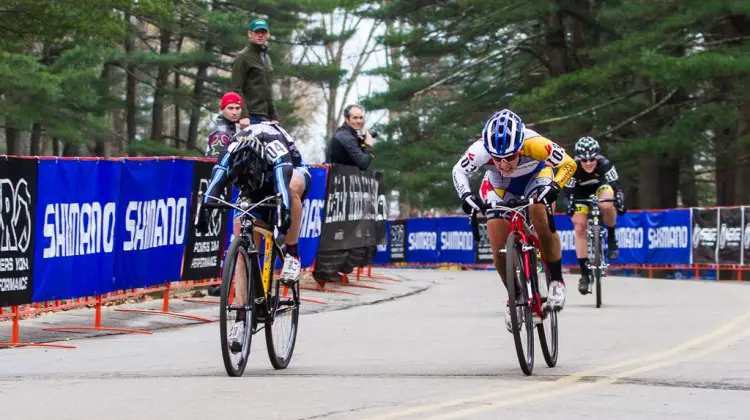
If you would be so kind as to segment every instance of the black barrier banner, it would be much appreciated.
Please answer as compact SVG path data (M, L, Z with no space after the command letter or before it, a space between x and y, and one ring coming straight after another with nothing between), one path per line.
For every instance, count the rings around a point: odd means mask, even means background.
M743 265L748 264L750 265L750 207L742 206L743 218L743 222L744 226L743 231L743 237L742 242L743 244L742 255L743 253L742 262Z
M692 263L703 264L715 264L717 260L718 232L718 209L704 209L692 208L692 218L693 230L692 234L693 256Z
M718 235L718 264L741 264L742 260L742 210L739 206L734 208L723 208L719 209L719 215L720 225Z
M375 178L378 183L376 226L376 245L383 245L387 243L387 227L388 211L387 200L385 194L386 189L384 188L382 172L375 172Z
M390 258L392 263L406 262L405 256L406 234L406 224L404 220L393 220L390 225Z
M209 182L213 163L201 161L196 161L194 166L193 187L193 197L190 210L190 225L188 231L181 280L196 280L219 277L224 247L224 241L227 235L229 211L214 209L210 210L208 217L208 231L205 235L197 231L193 223L196 219L199 199L198 192L205 193ZM224 200L228 195L228 190L224 195Z
M489 239L486 220L477 220L479 237L475 239L475 253L476 257L475 260L477 264L493 263L492 252Z
M33 218L35 212L37 177L37 159L0 158L0 306L18 305L32 302L33 282L32 276L34 243Z
M340 165L332 165L329 170L326 194L325 211L319 248L319 252L341 250L364 247L374 247L376 243L376 235L377 205L379 190L379 183L373 171L363 171L356 167Z

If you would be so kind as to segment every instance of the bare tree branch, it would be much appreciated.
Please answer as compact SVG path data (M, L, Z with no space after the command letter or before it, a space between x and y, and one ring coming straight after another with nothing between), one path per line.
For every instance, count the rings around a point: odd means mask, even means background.
M612 133L618 130L626 125L647 114L657 109L665 103L675 94L676 94L679 88L674 88L676 89L671 90L667 95L658 102L652 106L639 113L632 117L618 124L614 127L604 132L597 134L597 136L602 137Z
M525 125L528 127L566 120L584 115L609 106L646 91L651 87L634 90L608 101L589 108L566 116L556 117L527 124Z
M354 85L355 85L358 78L364 65L369 59L377 45L373 45L370 50L360 55L352 71L352 74L347 83L342 99L342 103L335 115L337 115L337 120L340 119L343 113L344 105L345 101ZM373 24L370 30L364 46L365 50L367 48L374 36L374 34L379 25L377 24Z

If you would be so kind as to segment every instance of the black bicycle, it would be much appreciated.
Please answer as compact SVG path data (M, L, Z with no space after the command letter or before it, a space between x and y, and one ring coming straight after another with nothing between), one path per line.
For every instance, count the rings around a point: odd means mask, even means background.
M549 279L548 273L545 269L546 281L540 288L539 275L540 271L537 262L537 257L540 244L532 226L527 220L526 208L538 202L533 199L521 198L487 206L487 210L504 212L510 223L510 230L505 249L500 250L506 257L506 277L509 300L512 330L517 355L521 369L527 376L532 374L534 363L534 326L536 326L542 351L546 364L550 367L556 366L558 355L558 312L547 303ZM551 209L547 205L547 214L551 232L556 231ZM473 234L478 238L478 225L476 221L476 213L472 213L471 218Z
M600 199L596 195L592 195L587 199L574 199L572 205L581 204L585 205L589 208L587 226L588 251L587 256L588 260L587 265L593 281L589 281L589 291L593 282L596 296L596 308L600 308L602 303L602 291L601 278L606 275L609 264L605 261L603 243L604 239L603 218L602 220L599 204L605 202L615 202L615 199Z
M268 355L274 369L285 369L291 360L295 345L299 319L300 299L298 282L283 283L273 275L278 264L283 264L283 235L278 234L278 224L272 227L250 213L259 209L272 209L276 215L280 214L281 199L277 193L255 203L240 195L235 205L216 197L218 203L203 204L204 208L233 209L239 211L241 232L231 243L223 262L220 301L220 337L223 360L227 375L235 377L243 375L249 356L253 335L263 329L265 333ZM236 322L244 319L245 327L240 346L230 344L229 333ZM262 253L257 249L253 234L259 234L265 244Z

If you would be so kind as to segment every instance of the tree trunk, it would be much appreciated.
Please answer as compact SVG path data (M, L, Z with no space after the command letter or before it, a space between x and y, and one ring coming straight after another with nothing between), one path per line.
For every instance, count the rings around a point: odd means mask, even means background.
M55 156L60 156L61 154L60 145L60 141L55 137L52 138L53 154Z
M641 209L654 209L659 207L658 202L658 194L660 194L658 183L653 181L659 177L658 162L656 159L648 158L644 158L639 161L638 199L638 207Z
M179 105L175 102L174 109L174 131L173 135L175 139L180 139L181 131L181 120L180 109ZM174 76L174 86L175 92L179 92L181 86L181 82L179 73L175 71ZM177 54L181 52L184 37L180 36L177 43L176 50ZM180 140L176 146L181 149L185 149L185 144Z
M6 150L8 155L15 155L17 156L22 154L21 134L20 131L15 128L8 126L6 126L5 132L7 145Z
M684 154L682 159L679 191L683 207L699 207L695 172L694 152L690 150Z
M562 14L558 9L547 14L543 20L546 26L545 47L547 63L550 74L553 77L566 73L570 70L570 66L568 53L565 36L565 28L562 21Z
M202 61L198 66L193 92L192 106L188 131L187 149L192 150L197 149L197 140L199 121L200 123L202 98L204 87L204 83L207 73L208 63ZM209 52L212 47L212 43L209 40L206 44L205 50Z
M111 147L114 142L114 138L110 133L102 132L95 136L95 142L93 156L108 157L111 155ZM107 98L110 96L110 88L113 83L113 75L114 71L113 66L109 64L105 64L100 77L102 81L101 85L100 94L102 97ZM101 116L107 116L108 112L102 107ZM113 123L111 116L108 120L111 129Z
M151 134L151 139L155 141L161 141L163 138L165 145L169 141L163 137L164 131L164 104L169 74L170 65L162 63L158 67L153 98ZM160 55L164 56L168 54L170 50L170 45L172 34L171 29L162 28L160 38Z
M63 155L65 157L70 157L79 156L80 154L81 145L78 143L68 142L64 144Z
M658 162L660 162L658 170L659 173L658 178L657 208L662 209L669 209L677 207L677 194L679 187L679 179L680 159L666 156Z
M137 81L135 76L136 68L135 64L129 63L126 66L126 128L127 132L126 137L128 146L135 141L137 126L137 121L136 117L137 109L136 103L137 89ZM135 52L135 45L132 32L133 28L127 34L125 42L125 50L128 57ZM133 157L135 153L128 147L128 154ZM126 20L130 22L130 16L126 14Z
M329 97L327 105L327 117L326 134L325 138L329 140L332 136L338 125L336 115L337 117L337 112L336 108L337 102L338 87L331 87L329 90Z
M30 156L38 156L42 155L42 127L40 123L33 123L30 140Z

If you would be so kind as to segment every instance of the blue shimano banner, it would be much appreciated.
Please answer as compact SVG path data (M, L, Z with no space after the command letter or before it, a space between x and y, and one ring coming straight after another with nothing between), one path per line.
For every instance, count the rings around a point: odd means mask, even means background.
M439 247L439 262L448 263L458 263L473 264L475 261L474 246L474 240L469 217L446 217L438 219Z
M645 260L650 264L691 264L691 224L690 209L676 209L657 212L644 213L643 221L646 228L646 255Z
M406 230L407 234L406 249L406 260L410 263L435 263L439 261L439 257L437 245L438 239L438 218L416 218L406 220Z
M300 261L303 268L312 266L316 255L320 239L322 220L326 194L326 168L308 168L311 178L311 183L308 194L303 203L303 211L300 229L299 244Z
M386 221L386 241L382 244L378 244L376 249L376 253L373 259L372 264L388 264L391 262L390 255L391 229L391 221Z
M555 215L555 226L560 238L562 253L562 264L567 266L572 265L578 266L575 250L575 235L572 221L570 217L566 215Z
M38 165L38 190L35 220L34 263L33 301L37 302L102 294L115 290L112 283L115 258L115 239L116 213L120 190L121 162L107 161L41 160Z
M183 253L189 220L189 215L194 162L189 160L126 160L123 165L120 193L120 200L117 211L117 224L115 274L113 290L149 286L180 279Z
M646 257L645 238L646 212L629 212L625 214L617 216L617 226L615 231L619 248L619 256L615 261L609 261L613 264L645 264L647 261ZM605 233L605 250L608 250L606 235Z

